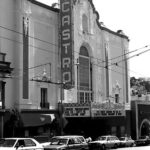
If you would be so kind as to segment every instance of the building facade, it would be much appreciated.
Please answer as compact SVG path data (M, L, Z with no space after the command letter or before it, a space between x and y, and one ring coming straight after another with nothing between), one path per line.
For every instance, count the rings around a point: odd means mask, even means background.
M118 136L130 135L130 108L129 83L128 64L127 59L129 39L120 29L116 32L109 29L102 24L99 19L99 15L96 11L94 6L91 0L78 0L70 2L71 1L64 1L62 0L60 4L61 12L61 19L63 27L72 24L71 28L72 46L72 50L73 54L72 58L72 70L73 74L72 79L72 88L64 90L64 114L68 121L66 128L66 132L72 133L76 134L82 132L86 136L91 136L94 138L100 135L105 134L114 134ZM68 12L72 14L67 16L72 18L71 19L66 17ZM70 4L73 7L69 8ZM73 21L70 24L69 20Z
M1 121L4 131L0 136L19 136L17 131L19 130L21 135L29 136L38 135L44 133L50 134L49 128L50 124L54 118L54 115L58 113L57 110L57 103L60 98L60 78L59 49L58 16L58 9L53 8L32 0L2 0L0 3L0 51L7 54L7 61L11 62L11 67L13 68L13 72L11 74L11 78L5 80L6 84L5 89L5 101L4 118L3 122Z
M118 136L131 135L131 119L129 87L128 61L127 63L129 39L121 29L115 32L109 29L100 22L99 15L95 9L92 0L60 0L60 9L53 8L33 0L2 0L0 7L0 42L1 52L7 54L7 60L11 63L13 70L11 79L7 79L5 98L6 113L4 122L7 132L4 133L5 136L10 136L8 128L12 131L11 136L17 136L16 132L26 136L30 136L44 134L51 134L53 128L56 133L58 124L58 134L82 134L94 137L104 134L113 134ZM10 128L9 123L13 120L15 120L13 125ZM64 121L64 116L67 121ZM24 132L17 132L18 130Z

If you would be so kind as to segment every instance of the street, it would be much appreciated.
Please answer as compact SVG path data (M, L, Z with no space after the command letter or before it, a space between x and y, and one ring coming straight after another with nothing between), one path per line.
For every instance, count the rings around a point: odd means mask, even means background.
M129 147L121 148L117 148L117 150L149 150L150 148L150 146L140 146L136 147ZM115 150L114 148L113 150Z

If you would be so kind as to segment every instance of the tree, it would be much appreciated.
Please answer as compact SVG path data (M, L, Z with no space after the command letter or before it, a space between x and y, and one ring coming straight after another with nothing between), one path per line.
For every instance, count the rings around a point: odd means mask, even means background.
M10 137L19 136L19 134L18 136L19 132L17 132L23 125L23 123L21 119L20 112L16 109L12 109L8 110L8 117L9 115L8 119L9 118L5 123L5 131L4 129L5 133L4 131L5 137Z
M150 82L148 81L144 78L140 78L136 79L135 77L131 77L130 80L130 86L132 89L132 94L135 95L141 96L143 94L147 94L145 93L150 92Z

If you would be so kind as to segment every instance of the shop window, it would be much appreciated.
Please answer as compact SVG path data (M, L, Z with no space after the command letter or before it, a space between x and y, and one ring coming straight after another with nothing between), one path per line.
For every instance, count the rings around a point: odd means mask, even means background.
M41 88L41 105L40 103L41 108L47 108L48 110L49 106L49 103L47 102L48 96L47 88Z
M125 136L126 136L125 133L125 127L123 126L120 127L120 132L122 137Z
M115 103L119 103L119 94L115 94Z
M117 128L115 127L117 126L113 126L111 129L111 133L112 135L116 135Z

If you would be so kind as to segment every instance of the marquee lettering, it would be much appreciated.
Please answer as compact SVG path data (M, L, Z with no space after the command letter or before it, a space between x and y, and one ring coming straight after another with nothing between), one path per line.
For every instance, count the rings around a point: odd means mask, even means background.
M71 76L70 72L66 72L64 73L63 74L63 82L66 83L70 82Z
M66 1L64 1L62 4L62 12L69 12L70 10L69 11L69 6L68 6L66 5L70 5L69 4L69 1L64 2ZM66 7L65 9L65 4L66 6Z
M70 38L70 30L68 29L66 29L62 31L62 39L65 40L69 40Z
M65 108L65 117L80 117L78 116L83 117L89 117L90 115L90 109L87 107L69 107Z
M69 26L70 24L70 16L68 14L67 16L63 16L62 19L62 26L65 26L65 24Z
M62 82L68 83L68 84L72 85L72 56L73 52L72 47L72 36L71 15L72 11L71 8L71 4L72 0L61 0L60 3L61 24L61 62L62 78Z
M96 111L92 112L92 116L95 117L106 117L109 116L107 117L112 116L124 116L125 115L123 110L94 110Z
M66 68L70 67L70 58L64 58L63 61L63 68L65 68L66 66Z

